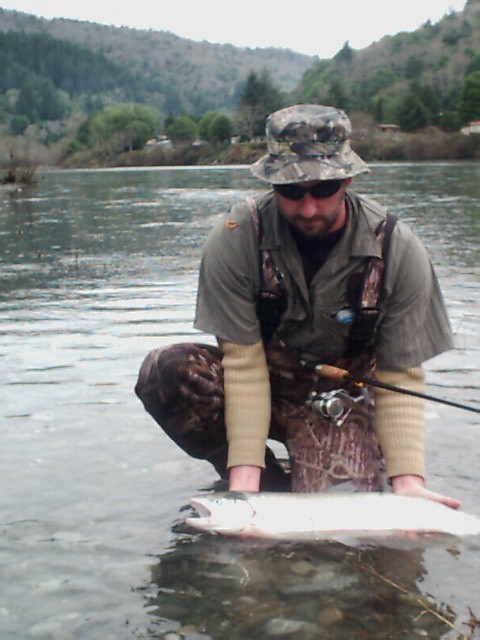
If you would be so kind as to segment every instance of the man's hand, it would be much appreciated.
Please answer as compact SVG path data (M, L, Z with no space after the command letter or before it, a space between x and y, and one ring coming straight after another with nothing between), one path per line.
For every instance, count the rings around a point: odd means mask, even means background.
M420 497L441 503L451 508L456 509L460 507L461 503L459 500L430 491L426 487L422 477L414 475L400 475L392 478L392 487L395 494L416 497Z
M237 491L258 492L260 485L261 467L243 465L245 466L235 466L230 468L229 483L229 491Z

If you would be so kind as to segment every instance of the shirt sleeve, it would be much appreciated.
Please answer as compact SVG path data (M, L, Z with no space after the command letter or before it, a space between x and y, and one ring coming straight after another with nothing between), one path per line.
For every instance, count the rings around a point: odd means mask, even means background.
M255 306L255 294L258 284L258 251L254 230L248 211L239 208L234 210L217 224L207 239L203 253L200 267L195 320L194 324L195 328L215 335L219 338L240 345L254 344L262 339Z
M378 368L394 370L408 369L414 367L454 346L450 324L442 295L436 275L425 248L416 235L408 227L397 222L388 258L386 283L387 297L386 311L379 326L376 348Z

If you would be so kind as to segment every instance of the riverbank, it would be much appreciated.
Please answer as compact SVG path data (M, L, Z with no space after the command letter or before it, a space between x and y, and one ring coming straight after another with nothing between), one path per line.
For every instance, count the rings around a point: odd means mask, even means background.
M447 133L435 128L430 128L421 132L388 134L374 130L366 130L356 133L352 138L352 146L357 153L368 162L383 161L421 161L480 160L480 135L464 135L460 133ZM267 152L266 141L252 141L226 145L190 144L176 145L170 148L160 145L122 154L115 158L113 164L111 158L103 159L90 152L85 151L65 159L61 165L66 167L127 166L177 166L251 164Z
M47 148L42 155L36 148L36 154L29 154L27 146L25 153L18 153L14 164L11 160L0 168L0 183L7 183L31 184L35 168L40 165L56 166L60 168L93 168L116 167L238 165L249 165L267 152L266 141L251 141L225 145L201 143L196 144L186 143L167 147L163 145L147 146L140 150L120 154L116 156L99 154L94 150L84 150L66 155L49 153ZM480 160L480 135L465 135L459 132L447 133L435 128L430 128L421 132L388 134L374 129L367 129L356 132L352 138L352 147L366 162L382 162L387 161L404 162L474 160Z

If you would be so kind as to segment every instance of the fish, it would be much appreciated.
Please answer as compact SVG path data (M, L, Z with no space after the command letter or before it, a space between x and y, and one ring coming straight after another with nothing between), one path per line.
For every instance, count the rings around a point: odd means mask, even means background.
M202 531L230 536L290 541L322 540L336 534L349 534L361 537L377 534L394 534L399 532L442 533L457 536L480 535L480 518L424 498L404 496L392 493L297 493L265 492L255 493L228 491L192 497L189 503L197 513L184 519L187 525Z

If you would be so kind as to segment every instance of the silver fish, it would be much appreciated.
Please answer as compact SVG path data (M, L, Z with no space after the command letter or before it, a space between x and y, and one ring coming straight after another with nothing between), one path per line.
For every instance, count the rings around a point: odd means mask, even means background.
M189 502L199 515L186 518L184 522L197 529L225 535L285 540L315 540L324 539L333 534L371 535L377 533L391 533L403 531L444 533L457 536L480 534L480 518L423 498L402 496L391 493L354 493L350 494L300 493L284 493L270 492L258 493L226 492L209 494L192 498Z

